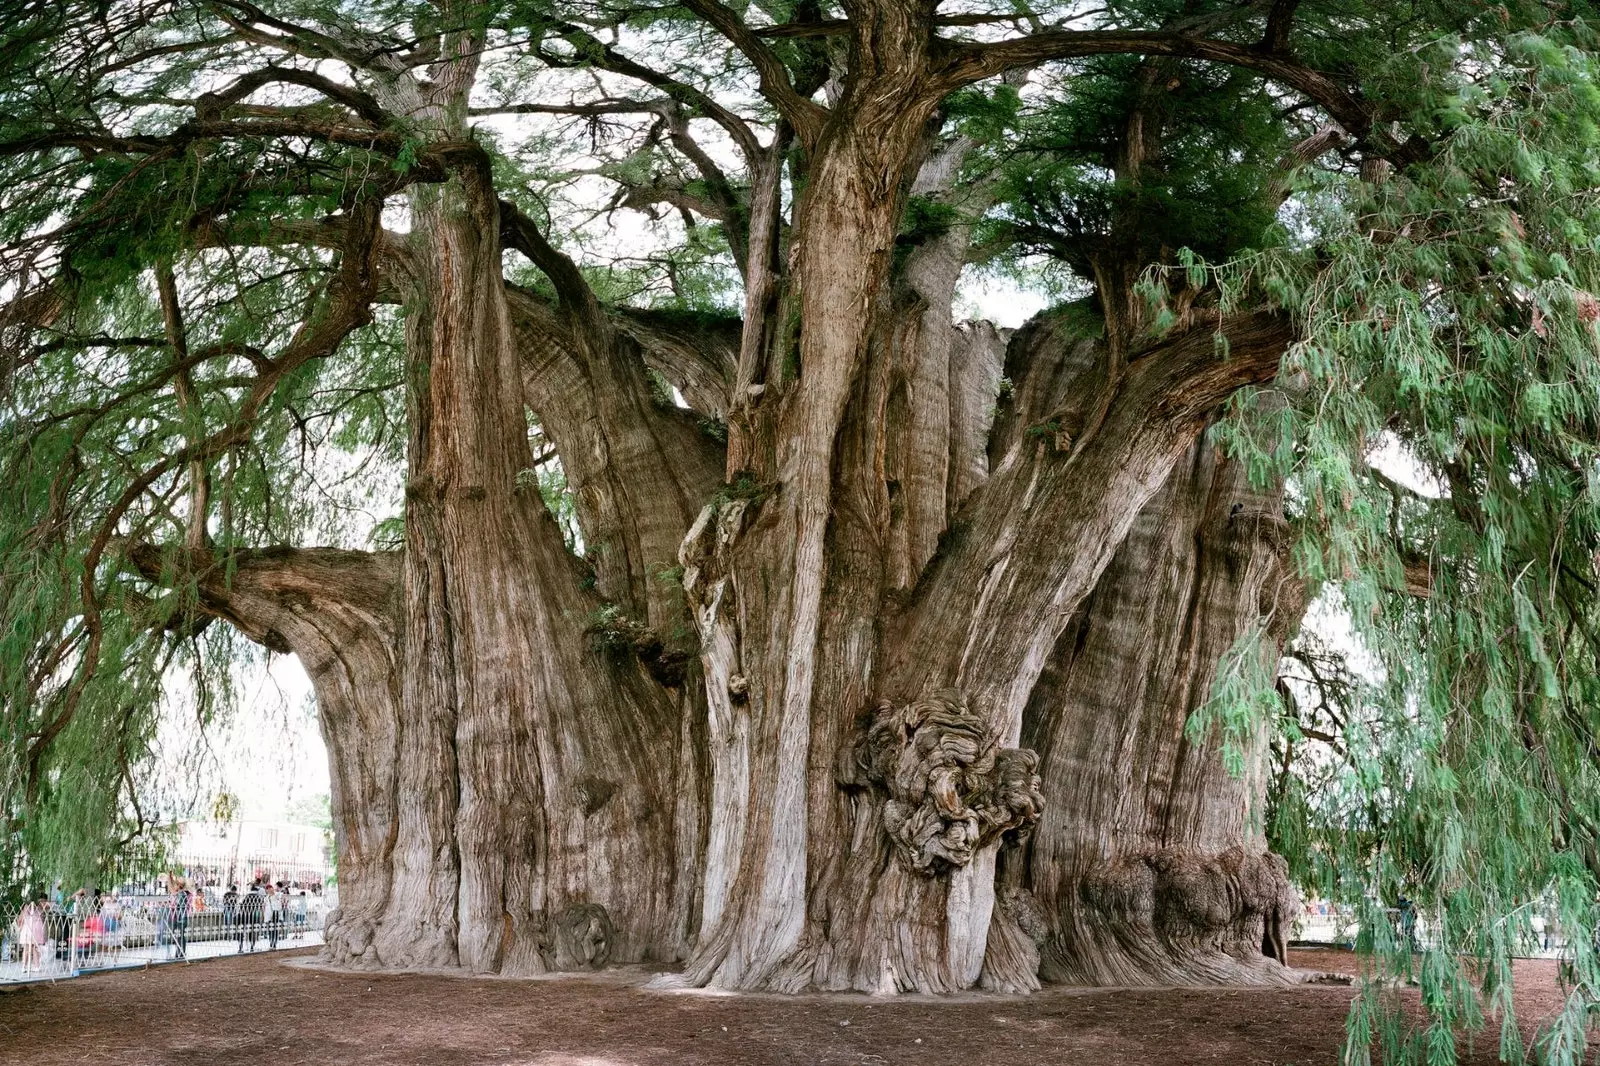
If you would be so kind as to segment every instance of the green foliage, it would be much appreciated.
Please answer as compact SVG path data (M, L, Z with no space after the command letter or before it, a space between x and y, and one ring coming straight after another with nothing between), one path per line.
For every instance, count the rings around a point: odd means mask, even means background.
M1264 828L1305 885L1358 908L1377 976L1418 981L1428 1017L1409 1028L1382 980L1366 985L1349 1019L1352 1060L1377 1050L1389 1063L1454 1061L1454 1029L1498 1012L1508 1056L1517 1044L1508 969L1531 907L1548 898L1573 936L1571 997L1539 1040L1549 1062L1576 1066L1600 983L1592 938L1600 878L1600 509L1600 69L1588 3L1301 0L1286 54L1369 108L1379 132L1429 145L1379 182L1360 172L1383 138L1349 136L1314 160L1291 155L1331 118L1276 80L1226 64L1141 55L1089 56L960 90L943 101L931 144L971 143L955 193L907 195L900 251L967 232L985 268L1059 301L1054 325L1070 338L1106 335L1106 289L1144 271L1149 335L1264 305L1294 315L1303 337L1277 385L1236 404L1226 443L1260 481L1286 481L1300 571L1352 631L1344 648L1302 635L1276 665L1257 629L1228 653L1190 730L1242 773L1269 732L1276 750ZM252 411L251 384L328 306L343 247L314 228L377 198L432 203L440 138L486 151L495 185L572 257L599 300L703 320L743 310L734 252L749 216L747 175L698 94L712 94L774 144L778 122L743 62L682 8L538 0L466 5L468 24L493 28L473 102L633 101L642 111L540 116L517 129L453 118L372 124L369 138L274 135L264 124L339 111L315 93L280 86L241 103L229 136L193 136L199 95L266 61L204 5L63 3L28 3L0 47L0 296L35 310L0 324L0 882L108 876L124 855L161 856L157 737L166 694L186 678L200 730L227 717L232 667L253 653L226 626L205 626L184 552L196 472L179 457L196 441L237 432L198 465L212 492L203 523L215 552L303 541L399 548L405 527L398 490L406 440L404 311L382 306L332 353L287 372ZM1180 32L1261 51L1267 5L1220 0L1117 0L1097 14L1046 2L1018 20L1076 18L1086 27ZM438 6L410 0L282 0L274 12L425 66L444 29ZM583 549L573 494L557 459L543 458L519 475L518 489L539 492L576 553ZM816 86L847 51L813 39L774 37L770 47L792 74ZM798 302L792 287L777 294L773 397L798 376ZM788 141L777 263L788 262L810 163L798 139ZM155 292L155 268L174 270L193 366L178 367ZM1438 935L1415 959L1382 911L1402 894L1416 900ZM638 651L650 632L611 606L590 621L600 646ZM377 92L387 77L338 58L270 56ZM643 87L599 68L610 46L655 62L672 81ZM784 2L734 6L754 24L835 17L834 7ZM741 473L712 497L714 507L764 500L773 486ZM508 278L553 298L544 274L510 257ZM940 537L941 553L972 534L959 520ZM680 128L706 141L705 160L686 150ZM1063 439L1049 417L1026 435Z
M33 5L0 47L0 299L0 494L0 885L61 878L80 883L114 877L123 857L159 852L162 824L187 814L204 750L159 739L181 707L194 737L231 715L233 672L260 654L226 626L210 626L195 610L194 575L174 548L201 521L218 560L235 548L309 540L360 545L376 518L396 505L388 477L405 444L398 318L382 308L332 356L281 374L269 396L251 409L250 390L298 330L325 314L339 249L279 238L290 227L313 224L376 192L383 164L367 149L247 134L222 142L183 138L192 111L173 102L218 85L216 48L226 48L226 27L178 6L107 8L70 3ZM62 128L113 132L129 140L175 138L168 148L17 150ZM189 362L177 364L153 279L158 265L174 271ZM118 64L128 55L175 41L197 44L143 65ZM195 467L175 457L198 442L232 436ZM190 515L196 476L210 487L207 514ZM57 302L59 312L24 315L25 330L5 314Z
M733 480L724 484L714 493L710 502L715 510L721 510L737 500L749 505L758 504L772 492L772 486L763 483L748 471L740 471Z
M1092 260L1113 230L1125 234L1123 252L1153 263L1180 246L1218 261L1273 239L1275 210L1263 194L1284 149L1284 126L1267 86L1246 71L1180 62L1154 67L1135 57L1117 56L1091 62L1079 76L1062 79L1028 98L1008 135L985 152L997 172L1000 206L983 230L983 240L1006 236L1014 242L1013 253L1057 258L1083 278L1095 276ZM1122 161L1128 116L1136 107L1165 134L1136 168Z
M1258 625L1248 630L1221 659L1208 699L1194 713L1186 724L1185 736L1191 744L1220 743L1222 762L1231 776L1239 777L1257 761L1256 754L1265 732L1284 712L1275 687L1277 671L1276 657L1262 626Z
M1582 1058L1580 1028L1600 985L1593 936L1600 876L1600 647L1594 640L1600 571L1600 333L1600 163L1600 72L1591 31L1581 22L1474 46L1444 40L1419 52L1442 73L1406 95L1435 144L1431 158L1377 182L1330 185L1310 206L1315 239L1208 269L1207 279L1234 294L1259 293L1296 313L1306 338L1284 370L1282 387L1241 401L1230 445L1263 479L1287 477L1302 572L1328 590L1349 620L1356 658L1302 686L1300 722L1330 739L1275 785L1271 833L1308 883L1369 912L1363 924L1382 973L1419 981L1428 1023L1413 1032L1402 1025L1393 994L1373 984L1354 1007L1351 1052L1360 1062L1374 1042L1389 1062L1453 1062L1453 1029L1498 1011L1508 1052L1518 1046L1509 998L1509 956L1526 944L1530 908L1557 898L1575 980L1562 1016L1538 1038L1542 1061L1574 1065ZM1415 961L1376 908L1403 895L1415 900L1434 928L1428 952ZM1225 666L1208 717L1249 722L1251 705L1267 711L1268 676L1241 688ZM1406 570L1426 573L1425 595L1407 584ZM1292 724L1279 746L1306 739Z
M313 826L329 831L333 829L331 806L331 796L327 793L317 793L303 798L287 805L284 816L286 820L293 823Z

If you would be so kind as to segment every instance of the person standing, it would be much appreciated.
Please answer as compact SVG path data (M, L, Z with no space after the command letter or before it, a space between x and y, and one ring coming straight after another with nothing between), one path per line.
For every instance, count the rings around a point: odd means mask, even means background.
M47 941L45 915L49 896L41 890L34 900L24 906L17 920L18 941L21 947L21 960L24 973L39 971L42 967L42 950Z
M230 883L221 900L222 911L223 935L224 939L234 939L235 927L238 921L239 897L237 884Z
M261 882L258 878L252 884L240 903L239 922L239 951L244 952L247 938L250 952L254 951L264 917L264 899Z
M266 913L266 919L268 943L268 950L276 950L281 932L284 902L284 897L278 886L270 882L265 887L264 905Z
M293 913L294 939L298 940L302 938L307 925L308 909L309 900L305 889L301 888L293 900Z
M1397 900L1397 908L1399 913L1401 932L1408 950L1412 953L1420 952L1420 945L1416 934L1417 914L1415 904L1409 898L1402 896Z
M175 959L186 959L187 939L187 932L192 901L191 894L184 879L169 874L169 885L171 892L170 906L172 938Z
M100 910L104 940L104 947L111 965L115 965L119 959L124 942L124 933L122 925L123 909L120 899L113 893L107 893L103 898Z

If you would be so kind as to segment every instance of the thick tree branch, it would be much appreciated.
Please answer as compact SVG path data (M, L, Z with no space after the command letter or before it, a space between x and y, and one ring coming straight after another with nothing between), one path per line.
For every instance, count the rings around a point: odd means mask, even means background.
M562 309L589 338L604 344L611 330L599 301L574 261L554 247L544 236L536 224L512 202L500 200L501 237L504 244L521 252L548 277L555 288Z
M1368 143L1382 156L1400 165L1425 158L1430 148L1415 136L1401 145L1376 122L1372 108L1334 78L1284 56L1225 41L1165 31L1047 31L1020 38L992 43L941 42L948 58L937 81L943 93L1017 67L1028 67L1055 60L1117 54L1159 55L1216 62L1252 70L1301 93L1321 107L1351 135Z
M190 446L197 446L203 421L198 391L188 366L189 348L175 277L170 260L161 260L156 267L157 286L166 336L173 355L175 368L173 378L180 414ZM207 523L209 515L210 485L207 461L197 457L189 465L188 476L190 485L188 523L185 544L191 549L203 549L209 542Z
M1262 41L1259 46L1262 51L1269 53L1287 53L1294 14L1301 0L1273 0Z
M1140 509L1165 481L1173 463L1192 443L1219 405L1237 390L1271 379L1296 335L1292 322L1280 313L1256 312L1198 325L1131 360L1104 415L1084 426L1076 421L1097 404L1080 398L1079 415L1065 411L1019 435L998 468L951 521L960 536L925 571L895 640L883 681L885 695L912 694L953 684L967 692L1002 730L1019 728L1021 712L1057 637L1098 580ZM959 654L950 655L952 632L961 633ZM1229 341L1221 355L1218 332Z
M386 126L391 118L374 97L358 88L341 84L314 72L282 67L270 67L243 75L221 90L202 94L193 102L198 117L219 115L222 109L241 102L258 89L273 83L294 85L314 90L376 127Z
M1277 166L1268 181L1265 191L1266 204L1274 213L1282 205L1292 190L1292 185L1295 174L1329 151L1334 150L1344 143L1344 133L1332 126L1326 126L1294 145Z
M307 650L291 638L296 629L305 627L306 607L314 605L325 612L331 604L382 618L393 615L399 583L398 553L349 551L329 548L296 549L284 547L236 550L223 556L207 548L160 546L142 542L130 545L126 557L140 577L165 588L192 582L197 594L196 608L205 614L230 623L250 639L278 653Z
M210 9L246 41L312 59L336 59L356 68L369 70L389 76L402 73L409 67L390 42L370 37L365 40L350 39L270 15L259 7L244 0L209 0Z
M615 114L665 114L676 107L676 101L670 98L658 98L650 100L607 99L588 103L548 104L520 103L470 107L467 112L473 116L486 116L506 114L530 114L587 117Z
M756 69L762 95L777 108L805 144L814 144L828 115L827 110L796 92L783 62L735 12L716 0L684 0L684 7L701 17L737 47Z
M848 19L829 19L824 20L793 22L754 28L750 31L760 39L801 39L844 35L853 32L853 22ZM1028 10L1014 13L998 14L975 13L942 15L932 19L935 27L965 27L1001 24L1036 25L1039 17Z

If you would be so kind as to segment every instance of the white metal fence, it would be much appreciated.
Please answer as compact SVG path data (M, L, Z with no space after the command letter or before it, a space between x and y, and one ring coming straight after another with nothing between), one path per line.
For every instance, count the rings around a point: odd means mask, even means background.
M126 881L102 890L88 888L68 894L59 889L21 905L0 903L0 983L58 979L91 971L321 944L325 916L337 904L336 889L328 884L330 870L313 866L285 867L255 858L245 859L177 858L168 868L188 892L180 896L167 876ZM261 888L267 883L274 887L270 895Z

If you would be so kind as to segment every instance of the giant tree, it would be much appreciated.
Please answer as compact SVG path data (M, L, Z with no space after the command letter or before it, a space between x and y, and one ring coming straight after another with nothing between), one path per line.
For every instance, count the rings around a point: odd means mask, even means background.
M1410 760L1348 760L1373 795L1403 787L1439 832L1347 857L1355 891L1460 894L1462 844L1499 831L1525 858L1461 914L1502 914L1560 869L1573 899L1595 870L1587 609L1596 565L1587 496L1593 434L1593 94L1586 11L1535 5L1146 2L997 11L918 0L639 9L602 2L171 2L28 7L8 40L0 150L8 281L4 311L7 815L34 861L125 806L170 657L205 663L236 648L228 630L306 663L331 756L345 901L328 935L335 961L525 972L645 958L685 960L684 980L742 989L1029 990L1039 982L1279 981L1293 894L1262 822L1276 654L1320 585L1341 589L1386 673L1372 695L1397 711ZM1015 332L957 320L960 283L977 268L1049 288L1059 302ZM1458 782L1493 753L1531 812L1508 835ZM284 546L362 534L354 493L395 506L376 551ZM1387 442L1437 489L1409 491L1367 462ZM599 221L620 211L647 218L622 253Z

